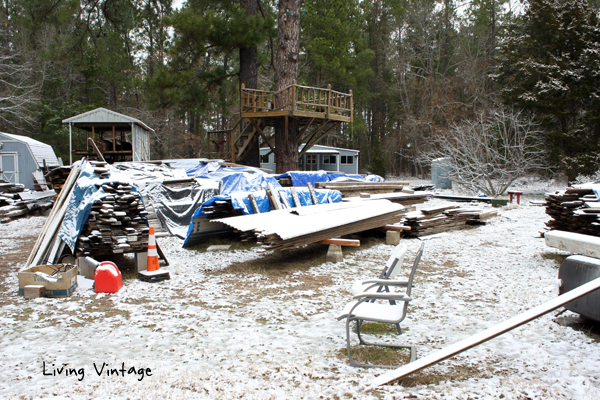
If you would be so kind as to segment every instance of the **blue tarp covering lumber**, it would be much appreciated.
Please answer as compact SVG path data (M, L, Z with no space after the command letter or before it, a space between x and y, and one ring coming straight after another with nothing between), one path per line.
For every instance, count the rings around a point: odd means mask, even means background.
M314 187L316 183L321 182L342 181L347 179L376 182L382 182L385 180L379 176L375 175L364 176L355 174L346 174L330 173L320 170L322 171L290 171L276 177L276 179L286 178L290 178L294 187L304 187L310 182Z
M182 160L171 164L172 167L185 169L186 174L190 177L222 181L221 194L228 194L239 191L244 192L252 192L258 187L266 189L270 183L277 188L282 186L271 176L256 168L250 167L229 167L214 161L210 162L206 162L201 160Z

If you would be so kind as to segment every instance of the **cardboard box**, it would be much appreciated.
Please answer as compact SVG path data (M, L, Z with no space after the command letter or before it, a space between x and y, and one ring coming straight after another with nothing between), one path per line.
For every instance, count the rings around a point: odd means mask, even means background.
M18 273L19 283L19 295L24 295L24 287L30 285L44 285L46 297L66 297L71 295L77 287L77 267L73 265L60 264L54 265L45 265L30 267Z

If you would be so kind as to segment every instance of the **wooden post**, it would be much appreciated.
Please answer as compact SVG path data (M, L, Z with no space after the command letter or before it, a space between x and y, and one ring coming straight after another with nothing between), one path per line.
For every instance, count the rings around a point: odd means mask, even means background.
M349 91L350 97L350 122L353 122L353 91L351 90Z
M267 196L269 199L274 210L278 210L282 209L281 203L280 203L278 198L277 198L275 190L272 184L270 182L267 189L266 190Z
M319 204L318 199L316 195L315 191L312 184L309 182L308 181L307 185L310 195L311 198L314 206Z
M296 111L297 95L297 84L295 80L291 88L291 109L292 113ZM286 126L286 130L287 132L287 128Z
M230 161L233 163L237 162L236 161L235 146L235 135L234 130L231 130L229 133L230 139L229 139L231 159Z
M249 194L248 197L248 198L250 201L252 207L255 214L259 214L260 212L258 205L255 198L254 198L253 194Z
M290 190L295 207L301 207L302 205L300 201L295 187L291 187Z
M112 132L113 146L113 151L116 151L116 138L115 127L113 124L112 128Z
M245 84L243 83L241 84L240 95L240 116L243 111L243 109L246 97L244 92L245 86Z
M331 98L331 84L328 84L327 88L326 99L326 118L329 119L330 117Z

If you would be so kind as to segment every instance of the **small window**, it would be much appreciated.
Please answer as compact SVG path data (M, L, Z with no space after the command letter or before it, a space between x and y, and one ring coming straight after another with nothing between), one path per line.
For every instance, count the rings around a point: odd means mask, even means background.
M337 164L336 156L334 155L324 155L323 158L323 163L326 164Z
M354 158L353 156L340 156L340 160L341 164L344 164L349 165L353 164Z
M268 164L269 162L270 154L266 154L266 155L261 156L261 163Z
M316 164L316 155L307 155L307 164Z
M299 165L302 166L303 164L303 159L305 158L301 157L299 159Z

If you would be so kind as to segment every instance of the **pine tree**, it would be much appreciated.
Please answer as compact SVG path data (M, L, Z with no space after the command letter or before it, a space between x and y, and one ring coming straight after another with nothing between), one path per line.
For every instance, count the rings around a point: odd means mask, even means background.
M587 0L531 0L522 17L514 26L510 36L502 50L502 63L497 80L503 85L501 95L505 104L532 112L538 117L547 133L547 142L550 147L552 160L563 167L571 181L580 173L589 174L597 171L600 146L600 33L597 15L589 9Z

